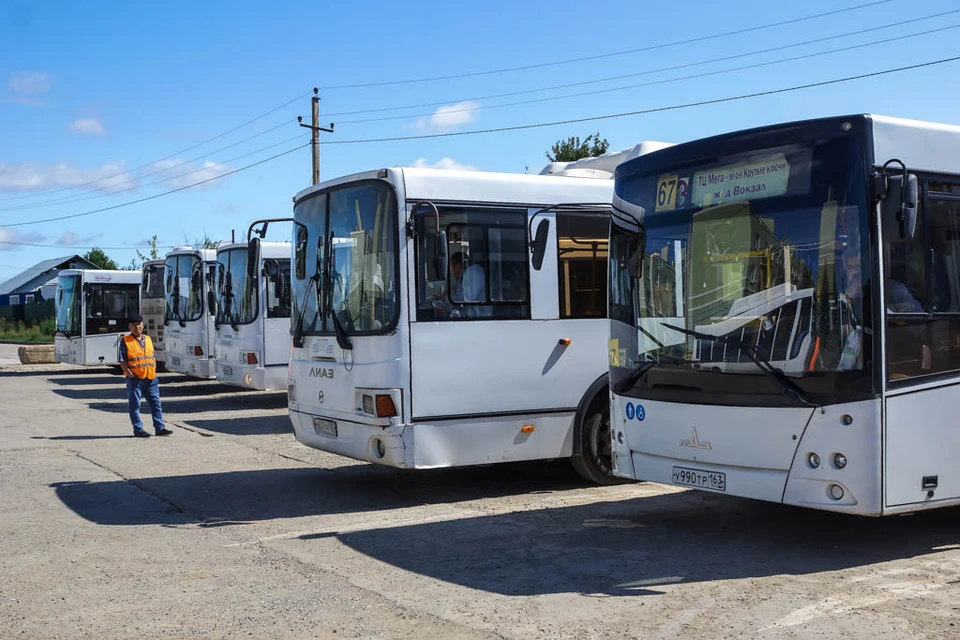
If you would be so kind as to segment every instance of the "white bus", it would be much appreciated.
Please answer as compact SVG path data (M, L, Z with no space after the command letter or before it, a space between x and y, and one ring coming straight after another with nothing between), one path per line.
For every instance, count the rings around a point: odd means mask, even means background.
M234 243L221 246L217 251L216 297L211 302L216 311L215 367L217 380L226 384L261 390L281 390L287 387L287 371L290 355L290 276L291 242L262 242L261 237L250 238L249 243ZM266 223L261 232L266 233Z
M165 327L164 336L165 366L167 370L199 378L212 379L216 377L213 354L214 338L214 312L207 300L213 291L216 271L216 251L212 249L196 249L189 247L179 247L168 253L165 260Z
M608 425L605 274L612 180L404 168L390 168L355 174L323 183L296 194L294 212L292 351L288 394L290 414L297 440L306 445L361 460L404 468L429 468L572 457L580 474L597 483L611 482Z
M617 170L610 244L610 375L614 473L620 477L654 481L826 510L876 516L960 504L960 436L954 421L960 406L960 127L866 115L857 115L785 124L727 134L683 144L624 163Z
M156 360L158 369L162 370L165 357L163 342L165 314L165 298L164 285L165 261L161 259L144 262L142 268L142 276L140 306L140 313L143 318L145 333L150 336L154 347Z
M128 318L139 312L141 272L137 271L105 270L82 270L68 269L60 272L57 279L56 310L55 356L58 362L82 365L118 365L118 342L122 334L128 332Z

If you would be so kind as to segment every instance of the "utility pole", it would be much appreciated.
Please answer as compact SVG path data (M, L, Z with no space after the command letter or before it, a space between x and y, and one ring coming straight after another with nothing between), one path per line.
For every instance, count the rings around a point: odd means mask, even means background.
M297 117L301 127L311 129L312 133L311 141L312 153L312 184L318 184L320 181L320 159L319 132L322 131L332 133L334 129L334 123L331 122L329 128L319 127L319 105L320 99L318 93L318 87L313 89L314 95L312 98L312 125L303 124L301 115Z

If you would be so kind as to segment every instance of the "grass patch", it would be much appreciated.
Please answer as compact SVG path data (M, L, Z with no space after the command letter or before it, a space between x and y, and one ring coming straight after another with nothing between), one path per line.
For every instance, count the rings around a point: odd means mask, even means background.
M54 318L47 318L26 324L22 321L13 322L0 317L0 340L19 342L53 343L56 323Z

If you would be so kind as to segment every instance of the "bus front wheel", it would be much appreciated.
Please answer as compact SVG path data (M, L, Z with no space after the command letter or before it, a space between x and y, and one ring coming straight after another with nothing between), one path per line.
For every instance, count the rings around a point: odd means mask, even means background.
M589 412L579 426L576 436L579 440L579 451L572 456L571 461L574 468L579 475L589 482L599 485L610 485L623 483L627 481L612 474L612 449L609 413L601 408L596 408Z

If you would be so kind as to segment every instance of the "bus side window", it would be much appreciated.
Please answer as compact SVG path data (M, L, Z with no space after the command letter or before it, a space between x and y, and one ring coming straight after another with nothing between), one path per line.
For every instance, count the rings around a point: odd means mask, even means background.
M890 381L894 381L951 371L960 370L960 317L955 316L960 310L960 196L949 192L951 185L931 185L926 210L922 210L917 222L921 231L916 238L905 242L894 242L885 246L887 271L885 295L887 311L887 358Z
M529 318L529 285L526 218L526 210L459 207L440 208L440 227L447 235L448 272L437 277L433 269L436 238L435 220L428 215L417 219L416 261L417 267L417 321L443 321Z
M556 217L558 254L560 318L606 318L607 266L609 227L609 215L598 213L590 214L557 212Z

